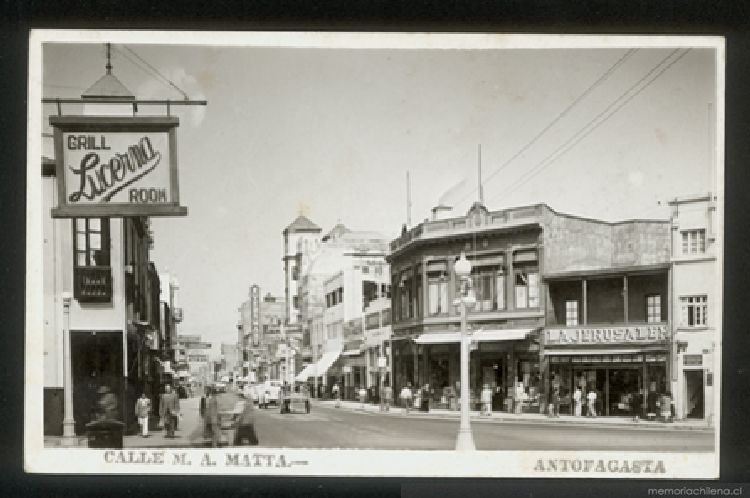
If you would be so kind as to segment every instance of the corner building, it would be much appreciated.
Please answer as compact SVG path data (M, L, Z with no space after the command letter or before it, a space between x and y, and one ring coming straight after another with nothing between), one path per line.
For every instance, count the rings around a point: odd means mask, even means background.
M563 413L571 410L570 401L575 379L583 376L603 393L603 402L608 408L607 394L611 392L613 404L621 406L616 392L642 387L646 378L655 377L660 385L666 384L670 330L668 323L669 225L668 221L632 221L612 223L566 215L541 204L490 212L481 203L475 203L465 216L441 218L435 209L433 218L407 231L391 243L392 314L393 374L395 393L408 382L417 388L429 383L433 406L456 408L460 388L460 309L453 304L459 293L459 283L453 267L462 250L472 265L471 277L477 305L468 314L468 327L472 335L469 376L472 408L477 408L482 385L489 384L493 391L493 411L544 412L550 388L559 386L563 395ZM623 364L628 364L626 380L620 372Z

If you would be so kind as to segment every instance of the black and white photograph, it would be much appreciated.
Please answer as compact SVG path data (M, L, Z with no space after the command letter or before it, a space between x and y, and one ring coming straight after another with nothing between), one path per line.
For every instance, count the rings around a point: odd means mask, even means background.
M468 477L718 479L721 387L724 182L724 41L721 37L370 33L33 30L30 39L29 77L24 465L27 472Z

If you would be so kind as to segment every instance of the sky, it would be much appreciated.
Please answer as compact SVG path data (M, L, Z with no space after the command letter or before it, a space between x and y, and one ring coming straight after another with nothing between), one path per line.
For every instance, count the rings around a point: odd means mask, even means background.
M250 284L258 283L263 293L283 294L282 231L298 214L304 214L326 231L339 221L351 229L374 230L395 237L407 219L406 171L411 175L412 225L424 220L439 202L453 206L455 215L463 215L476 199L478 148L481 144L484 200L490 210L543 202L558 211L612 221L636 218L668 218L667 199L713 190L712 127L716 99L714 50L696 48L673 53L673 48L607 49L359 49L187 46L112 44L113 74L139 98L183 98L164 78L181 88L191 99L207 99L207 107L172 108L181 119L177 134L181 204L188 207L187 218L153 218L155 241L152 259L160 271L170 270L180 281L178 300L186 315L179 333L200 334L208 341L235 342L239 304L248 298ZM105 73L104 44L45 44L43 51L43 95L47 97L77 97ZM43 133L51 133L47 118L55 106L44 106ZM164 108L141 108L139 114L164 114ZM43 152L51 157L52 139L44 138ZM81 110L70 104L62 112L74 114Z

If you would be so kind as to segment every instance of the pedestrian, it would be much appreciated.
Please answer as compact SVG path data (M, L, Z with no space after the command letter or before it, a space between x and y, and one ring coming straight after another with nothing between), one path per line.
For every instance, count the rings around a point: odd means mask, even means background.
M340 388L338 383L335 383L332 389L332 394L335 400L335 407L338 408L341 406Z
M637 391L633 393L633 422L638 423L641 418L641 412L643 405L643 396L642 392L639 388Z
M425 412L429 412L429 408L430 400L434 394L429 384L425 384L421 391L421 397L420 411Z
M174 437L174 433L179 415L180 406L179 403L179 399L176 392L172 391L171 384L165 384L164 391L160 398L159 414L163 424L167 432L167 437L171 438Z
M118 409L118 403L117 398L110 388L105 385L101 385L98 390L98 397L96 406L97 416L99 420L116 420L119 418Z
M367 399L367 391L364 386L361 386L359 390L358 389L358 393L360 404L360 408L361 410L365 410L365 403Z
M588 410L587 417L596 417L597 413L596 412L596 408L597 394L595 389L591 388L587 394L587 412Z
M553 418L559 416L559 406L560 402L559 400L560 396L558 387L552 386L551 390L549 394L548 405L548 417Z
M141 428L141 434L143 438L148 437L148 420L151 409L151 402L144 392L142 392L135 405L135 414L138 420L138 422Z
M217 394L214 389L209 389L206 404L206 423L208 427L209 436L211 437L211 447L218 447L220 442L221 432Z
M201 396L199 408L199 414L201 418L203 427L203 436L206 440L209 436L209 428L206 417L207 403L210 391L210 388L206 387L204 390L204 394Z
M252 400L244 400L242 410L239 417L237 431L236 431L234 444L241 447L246 441L248 445L258 445L259 441L257 435L254 424L254 411Z
M493 394L489 384L485 383L481 392L480 398L481 397L482 409L481 416L492 416L492 396Z
M411 388L411 383L407 383L407 385L403 387L400 393L399 397L402 404L402 410L404 414L408 414L410 410L412 401L412 396L413 396Z
M582 397L583 395L580 386L576 386L573 396L574 406L574 414L576 417L580 417L582 413Z
M524 386L522 382L517 382L515 390L515 414L522 414L523 402L525 395Z
M660 401L660 411L661 417L664 422L671 422L671 414L672 416L671 407L672 402L671 399L671 393L668 391L661 396Z
M386 382L382 390L380 398L380 410L388 412L391 404L392 400L393 391L388 382Z

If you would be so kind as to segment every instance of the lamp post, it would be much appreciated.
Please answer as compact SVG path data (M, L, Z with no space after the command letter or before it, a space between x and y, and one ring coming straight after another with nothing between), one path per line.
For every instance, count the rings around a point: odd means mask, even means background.
M463 251L455 264L454 269L456 276L461 280L461 295L453 304L460 305L461 319L460 364L460 424L456 442L456 450L463 451L474 451L475 447L471 430L469 412L469 354L470 338L467 325L468 310L473 307L476 302L472 292L470 279L471 265Z
M72 296L70 292L63 292L61 296L62 300L64 320L63 339L63 368L64 372L63 379L64 406L63 429L63 433L62 446L75 446L77 442L75 434L75 424L73 408L73 384L71 358L70 317L70 309L72 301Z

